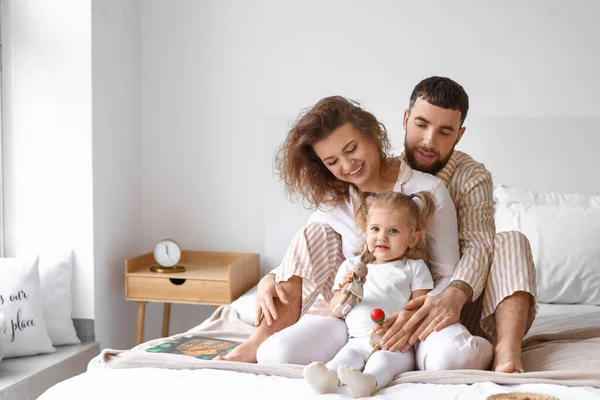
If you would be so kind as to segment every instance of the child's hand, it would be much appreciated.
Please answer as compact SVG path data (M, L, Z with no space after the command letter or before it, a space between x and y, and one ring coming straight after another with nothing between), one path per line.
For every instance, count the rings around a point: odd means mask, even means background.
M341 288L343 287L347 284L353 281L353 280L355 276L355 272L351 271L345 274L343 281L339 284L340 289Z
M355 272L351 271L345 275L343 280L342 283L339 284L339 288L341 288L345 286L347 284L353 281L356 276ZM363 285L366 281L366 278L362 278L361 280Z

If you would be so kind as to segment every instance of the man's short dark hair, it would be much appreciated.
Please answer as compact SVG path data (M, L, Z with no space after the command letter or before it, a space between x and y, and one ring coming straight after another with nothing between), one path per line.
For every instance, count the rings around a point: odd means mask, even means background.
M461 112L461 127L464 122L468 113L469 103L468 95L461 85L449 78L445 77L433 76L423 80L416 85L411 95L409 105L409 113L418 98L422 98L432 105L446 109L457 110Z

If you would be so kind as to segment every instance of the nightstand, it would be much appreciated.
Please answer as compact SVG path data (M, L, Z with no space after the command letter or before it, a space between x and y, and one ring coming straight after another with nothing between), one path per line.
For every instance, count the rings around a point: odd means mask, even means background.
M126 300L138 302L138 314L136 343L141 344L143 340L145 313L145 306L147 302L164 302L164 308L162 334L164 338L169 335L170 312L172 303L196 304L217 306L229 304L258 283L260 276L260 263L258 254L244 253L182 251L179 265L185 266L186 271L178 273L156 273L150 271L150 267L156 264L153 253L148 253L125 261L125 294Z

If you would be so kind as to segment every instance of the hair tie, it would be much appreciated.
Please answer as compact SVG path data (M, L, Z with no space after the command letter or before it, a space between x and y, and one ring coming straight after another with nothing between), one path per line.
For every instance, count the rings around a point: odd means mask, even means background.
M372 197L375 197L376 195L375 191L374 193L373 191L371 194Z
M411 199L414 199L416 196L416 194L412 193L407 196Z

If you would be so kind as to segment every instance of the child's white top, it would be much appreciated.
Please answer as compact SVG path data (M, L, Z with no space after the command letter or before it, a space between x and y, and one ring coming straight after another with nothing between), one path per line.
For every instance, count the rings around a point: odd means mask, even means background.
M428 229L429 233L428 248L431 265L431 270L435 283L435 290L431 292L432 295L441 293L449 283L454 271L456 264L460 258L458 236L458 226L456 212L454 205L447 189L441 180L432 175L413 170L407 163L401 159L401 164L397 181L393 191L408 194L423 191L430 191L435 199L435 212L429 223ZM358 199L358 192L351 186L349 200L329 210L317 210L311 216L308 222L315 222L326 223L341 236L344 256L348 258L353 257L357 251L362 251L362 244L365 240L365 235L355 227L354 212Z
M361 303L355 304L346 316L345 320L348 327L349 337L366 337L371 333L375 324L371 319L370 314L374 308L381 308L385 313L386 318L395 312L400 311L410 299L412 291L433 288L433 281L427 265L421 260L405 259L383 264L368 264L368 273L364 287L363 299ZM359 256L344 261L337 273L332 291L335 292L339 290L338 284L342 282L345 275L352 270L352 264L358 260Z

